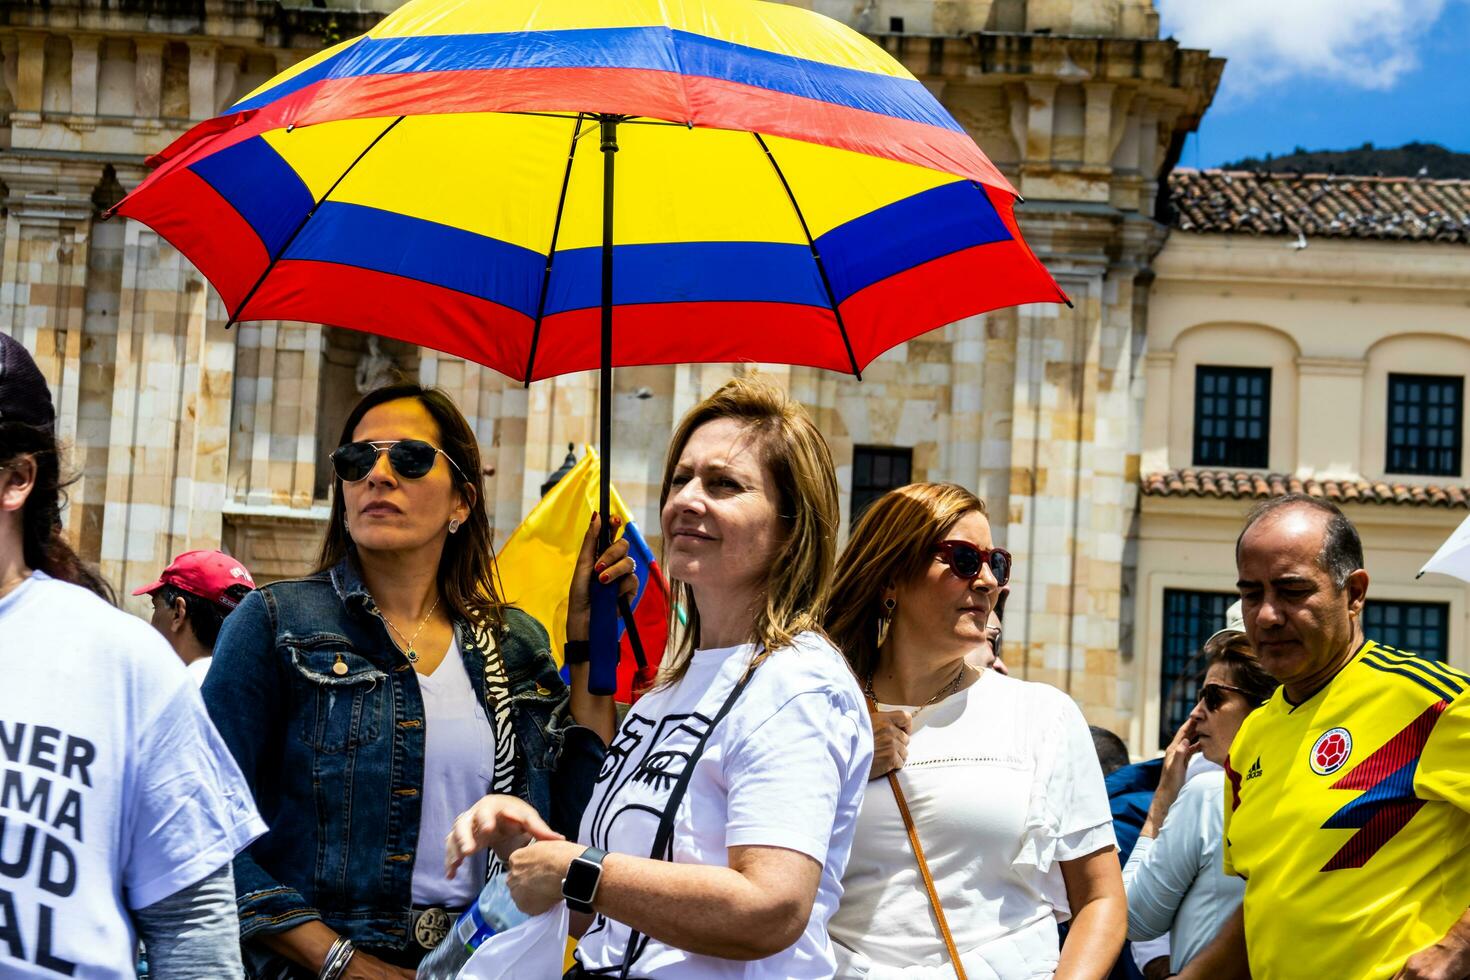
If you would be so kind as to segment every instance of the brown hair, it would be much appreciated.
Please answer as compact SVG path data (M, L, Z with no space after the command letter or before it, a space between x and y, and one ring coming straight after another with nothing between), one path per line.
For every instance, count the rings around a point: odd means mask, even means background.
M859 678L871 676L878 664L877 631L884 589L917 578L933 558L933 548L968 513L988 514L984 502L964 487L951 483L916 483L890 491L874 503L861 516L838 563L837 574L826 623L829 636L844 653Z
M1221 664L1227 668L1232 684L1242 690L1253 709L1262 705L1272 696L1278 684L1262 667L1244 632L1233 630L1225 630L1217 633L1206 642L1202 651L1208 665Z
M753 663L789 644L798 633L820 629L832 583L839 513L838 486L828 444L802 406L764 378L734 378L696 406L683 418L673 435L667 455L659 498L660 513L668 500L675 467L692 434L704 424L727 418L743 424L759 442L761 460L775 486L784 541L780 557L767 571L760 608L756 609L749 640L762 648ZM670 683L682 677L700 640L699 611L690 587L674 578L670 620L671 654L665 661L661 682ZM682 606L688 622L681 626L677 615Z
M498 594L492 531L484 500L482 464L477 440L467 420L444 390L403 383L378 388L366 394L347 416L337 446L346 445L368 411L382 404L403 399L417 399L437 425L441 448L454 463L451 471L459 480L456 485L470 507L468 518L456 533L447 538L438 568L437 585L445 606L476 628L492 627L498 634L504 627L503 604ZM347 530L341 481L334 475L331 509L316 571L327 571L346 557L356 560L356 549Z

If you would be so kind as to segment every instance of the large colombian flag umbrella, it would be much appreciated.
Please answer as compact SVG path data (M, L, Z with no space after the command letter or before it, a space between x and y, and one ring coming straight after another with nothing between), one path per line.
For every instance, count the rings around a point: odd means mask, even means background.
M523 381L600 367L602 457L610 460L611 370L616 365L761 360L854 373L884 351L933 327L1000 306L1067 299L1023 242L1012 213L1016 193L964 131L913 76L862 35L811 11L760 0L410 0L366 35L328 49L277 76L217 118L200 124L153 159L157 168L115 211L150 225L183 252L218 289L232 321L277 318L322 322L402 339L475 360ZM594 617L611 636L610 588L594 600ZM594 682L611 691L611 665L594 665ZM606 468L602 470L601 513L609 513Z

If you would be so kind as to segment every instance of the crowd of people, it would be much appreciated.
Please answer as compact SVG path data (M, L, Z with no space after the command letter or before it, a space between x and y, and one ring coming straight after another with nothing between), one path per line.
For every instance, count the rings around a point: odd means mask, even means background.
M499 882L528 916L566 904L576 945L568 978L860 978L894 980L1160 977L1458 978L1470 973L1470 678L1453 668L1378 644L1362 630L1369 578L1356 529L1332 503L1299 494L1267 500L1247 517L1236 548L1240 619L1207 640L1198 701L1161 759L1127 766L1126 749L1057 689L1008 676L1000 636L1014 560L995 543L985 502L956 484L919 483L889 492L863 513L839 553L839 484L826 441L801 406L761 379L734 379L695 407L672 433L658 497L664 560L679 617L656 684L627 708L588 690L591 582L636 589L636 566L621 539L599 554L600 518L589 523L568 597L564 649L554 658L545 626L498 596L478 445L462 413L443 392L404 383L369 392L348 416L332 455L332 505L314 574L256 587L247 568L222 552L186 552L134 594L152 598L152 625L118 609L110 585L76 555L61 527L64 463L51 396L28 351L0 333L0 640L8 665L0 693L0 975L133 977L140 939L153 978L407 979L484 889Z

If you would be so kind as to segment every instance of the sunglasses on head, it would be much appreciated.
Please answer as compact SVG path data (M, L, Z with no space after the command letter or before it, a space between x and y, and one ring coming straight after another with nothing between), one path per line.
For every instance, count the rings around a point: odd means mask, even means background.
M1198 700L1204 703L1206 709L1212 712L1219 710L1226 700L1226 692L1234 692L1240 694L1249 701L1250 697L1244 690L1234 686L1216 683L1206 683L1199 689Z
M418 479L427 475L433 468L437 456L442 454L463 480L468 480L453 459L442 450L422 440L407 439L383 441L361 441L344 444L331 453L330 458L336 475L345 483L354 483L365 479L375 466L379 454L386 452L390 465L396 474L405 479Z
M943 563L947 565L954 576L968 583L980 575L982 568L988 565L999 587L1008 583L1012 566L1012 557L1006 550L997 548L983 549L964 541L946 540L936 545L936 554Z

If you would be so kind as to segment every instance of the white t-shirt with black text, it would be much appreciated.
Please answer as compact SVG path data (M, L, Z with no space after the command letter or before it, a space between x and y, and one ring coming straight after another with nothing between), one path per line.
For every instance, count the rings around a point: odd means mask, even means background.
M807 632L766 659L728 715L713 729L676 816L672 847L674 862L726 867L730 846L772 846L798 851L822 864L822 872L813 910L803 935L787 950L759 961L734 961L684 952L643 936L634 947L630 974L641 978L803 980L831 977L836 965L826 926L837 906L872 755L872 730L857 682L840 653L822 636ZM692 751L756 652L752 645L697 651L680 681L648 693L631 708L609 750L583 819L578 840L613 852L648 858L664 806ZM576 957L590 973L613 971L622 964L630 933L627 926L599 915L578 945Z
M149 624L112 607L88 591L37 572L0 600L0 881L0 977L128 978L134 976L135 939L127 910L145 908L216 872L265 829L242 774L207 716L197 686L165 640Z

